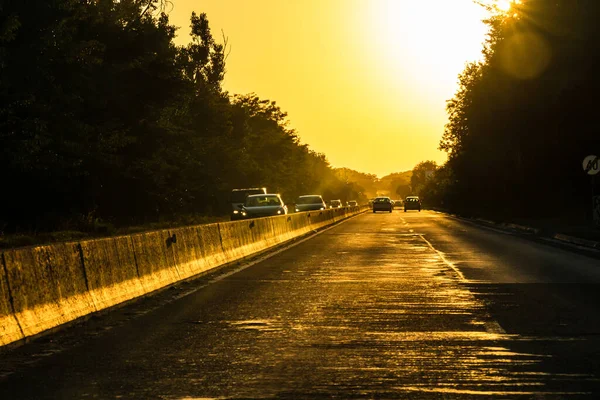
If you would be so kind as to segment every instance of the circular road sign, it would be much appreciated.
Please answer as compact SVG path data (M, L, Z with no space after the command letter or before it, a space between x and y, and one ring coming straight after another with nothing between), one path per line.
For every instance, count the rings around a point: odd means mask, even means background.
M591 155L586 157L583 161L583 168L586 173L590 175L595 175L599 173L600 171L600 157L599 157L595 155Z

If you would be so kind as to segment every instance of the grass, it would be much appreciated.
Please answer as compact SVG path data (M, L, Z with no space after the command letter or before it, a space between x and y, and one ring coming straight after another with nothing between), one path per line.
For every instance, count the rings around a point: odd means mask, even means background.
M594 225L593 221L582 218L554 217L556 218L530 219L514 219L512 222L537 228L542 230L542 232L555 233L559 233L584 239L596 241L600 241L600 227Z
M51 232L26 232L11 234L0 234L0 249L7 249L20 247L41 245L62 242L75 241L132 234L150 231L188 226L199 225L228 221L230 219L226 216L187 215L180 216L175 219L138 225L115 228L112 224L98 221L94 221L91 225L84 230L77 230L69 229Z
M589 240L600 241L600 226L594 224L590 216L583 212L570 211L572 212L564 212L553 217L537 218L500 217L493 215L480 215L476 213L472 214L463 213L459 215L466 217L480 217L491 220L496 223L513 223L540 229L543 236L548 236L558 233ZM429 209L446 212L451 212L450 210L434 207Z

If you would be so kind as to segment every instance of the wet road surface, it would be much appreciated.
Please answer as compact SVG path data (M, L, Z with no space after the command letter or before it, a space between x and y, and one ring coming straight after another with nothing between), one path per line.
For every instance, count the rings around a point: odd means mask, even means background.
M161 399L242 398L446 398L450 399L487 398L598 398L600 394L600 261L521 238L474 226L435 212L398 212L361 215L249 267L228 270L184 284L59 333L43 337L24 346L0 354L0 399L156 398Z

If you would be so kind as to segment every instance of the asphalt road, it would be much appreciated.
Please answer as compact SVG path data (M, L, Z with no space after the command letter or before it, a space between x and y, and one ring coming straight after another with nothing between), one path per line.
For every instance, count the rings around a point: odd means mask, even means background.
M158 294L79 325L0 354L0 399L83 399L90 398L189 399L220 398L408 398L412 399L453 398L600 398L600 261L517 237L468 224L434 212L396 212L363 214L253 265L229 268Z

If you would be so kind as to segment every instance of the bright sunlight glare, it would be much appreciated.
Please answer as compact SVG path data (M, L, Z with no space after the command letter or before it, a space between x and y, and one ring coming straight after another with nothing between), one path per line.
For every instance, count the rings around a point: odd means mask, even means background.
M506 13L510 11L516 3L517 4L521 4L521 0L497 0L496 4L495 4L499 11Z
M481 60L482 41L488 29L482 21L488 16L484 8L476 4L471 0L457 0L449 1L427 0L412 1L402 0L376 0L369 3L371 10L371 24L374 32L371 37L378 45L378 62L383 66L381 79L386 81L387 85L410 86L426 101L434 101L443 108L445 100L451 98L456 88L457 75L464 69L466 62Z
M457 90L458 75L463 71L467 62L480 60L482 47L488 27L481 21L490 16L485 8L470 0L307 0L297 1L263 0L256 2L236 0L176 0L172 15L173 21L180 28L178 40L182 45L188 41L189 16L192 11L207 12L212 32L218 35L222 30L229 39L230 50L224 86L230 93L256 93L262 98L274 100L289 114L291 125L298 132L300 139L314 150L325 154L333 166L350 168L383 176L391 172L409 170L422 160L446 161L446 153L436 150L447 119L446 102Z
M512 2L508 0L500 0L497 2L497 6L501 11L506 12L508 12L510 9L512 5Z

